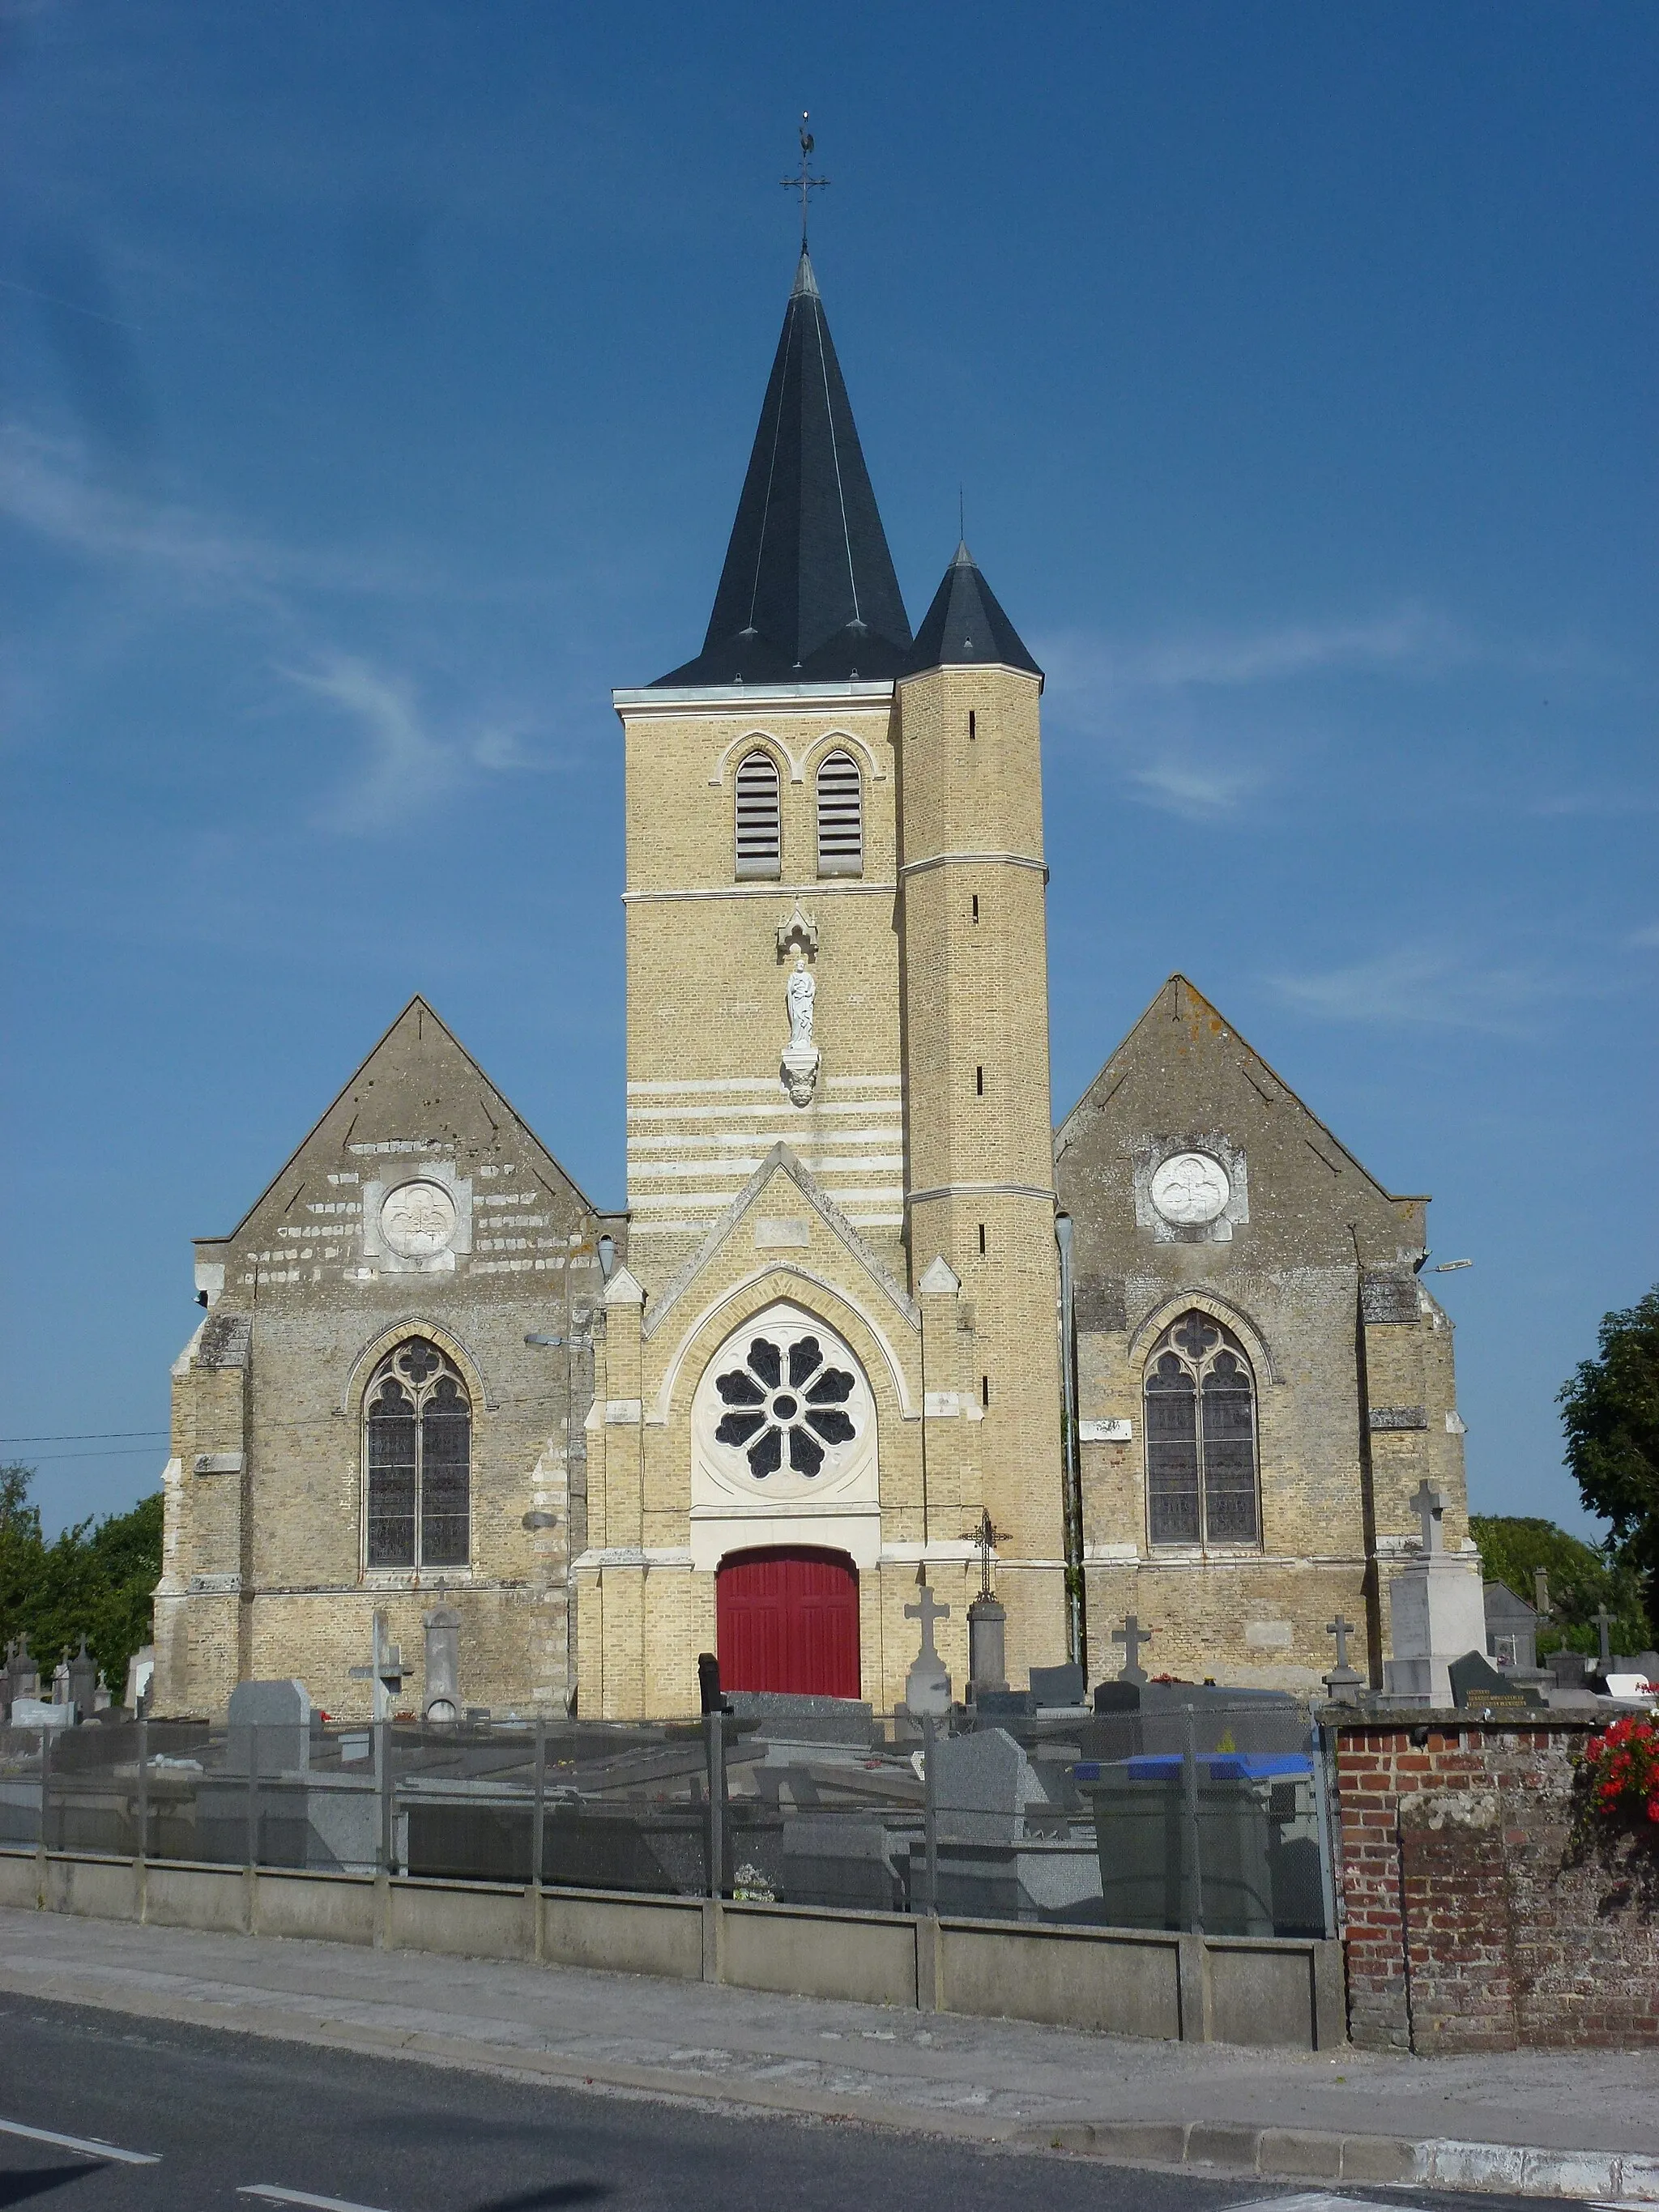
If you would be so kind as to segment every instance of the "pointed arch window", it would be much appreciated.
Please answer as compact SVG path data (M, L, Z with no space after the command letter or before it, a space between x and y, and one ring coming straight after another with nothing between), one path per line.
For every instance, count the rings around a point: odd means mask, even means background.
M735 872L738 878L775 878L781 874L781 836L780 781L777 765L769 752L757 749L745 756L737 771L735 781Z
M860 876L863 872L862 781L858 764L848 752L838 750L827 756L818 768L817 777L817 872L819 877Z
M1152 1544L1255 1545L1261 1541L1255 1382L1248 1355L1237 1338L1211 1316L1193 1309L1179 1317L1152 1348L1145 1373L1145 1431L1149 1537Z
M366 1561L369 1568L465 1567L470 1561L471 1404L465 1382L452 1363L427 1339L414 1337L401 1343L380 1362L366 1393L364 1421L368 1496Z

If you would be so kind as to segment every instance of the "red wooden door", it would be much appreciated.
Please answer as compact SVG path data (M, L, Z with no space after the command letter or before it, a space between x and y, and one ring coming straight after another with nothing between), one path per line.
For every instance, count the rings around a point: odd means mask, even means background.
M718 1645L723 1688L857 1698L860 1693L859 1599L857 1571L843 1555L823 1551L777 1547L737 1555L723 1563L717 1576Z

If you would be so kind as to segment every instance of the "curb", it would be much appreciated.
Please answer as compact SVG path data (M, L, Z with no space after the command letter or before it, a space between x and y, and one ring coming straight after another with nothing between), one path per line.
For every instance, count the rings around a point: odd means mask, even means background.
M1209 2123L1118 2122L1021 2126L1010 2137L1030 2148L1066 2151L1111 2162L1235 2172L1274 2180L1322 2180L1386 2185L1413 2185L1451 2191L1500 2192L1516 2196L1659 2205L1659 2159L1643 2154L1557 2149L1440 2138L1422 2140Z
M329 2013L279 2002L230 2004L200 1996L118 1988L70 1970L40 1976L14 1975L0 1964L0 1990L20 1996L283 2041L575 2088L786 2117L837 2121L1039 2153L1061 2152L1115 2164L1281 2180L1355 2183L1659 2206L1659 2157L1434 2138L1424 2140L1200 2121L1019 2122L791 2086L691 2076L659 2069L343 2020Z

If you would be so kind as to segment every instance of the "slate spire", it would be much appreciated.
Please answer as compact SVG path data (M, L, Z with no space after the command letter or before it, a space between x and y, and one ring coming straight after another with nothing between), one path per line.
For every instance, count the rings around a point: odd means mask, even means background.
M964 542L961 542L918 631L905 672L914 673L944 666L995 664L1009 665L1041 677L1042 673L988 586Z
M890 678L905 665L912 636L810 258L802 249L703 648L697 658L658 679L659 685L680 687Z

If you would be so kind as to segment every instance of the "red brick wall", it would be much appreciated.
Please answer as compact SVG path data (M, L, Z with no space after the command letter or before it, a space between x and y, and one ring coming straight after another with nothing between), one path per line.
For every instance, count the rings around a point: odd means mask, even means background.
M1659 1832L1598 1827L1585 1847L1576 1844L1572 1760L1591 1730L1565 1718L1531 1726L1404 1719L1343 1725L1338 1736L1338 1784L1346 1903L1350 2031L1357 2044L1429 2052L1570 2045L1626 2045L1659 2043Z

